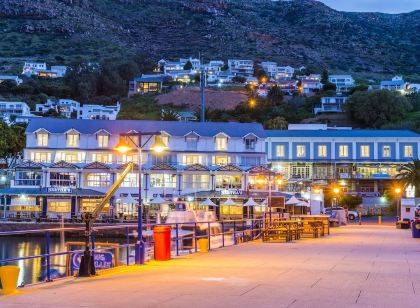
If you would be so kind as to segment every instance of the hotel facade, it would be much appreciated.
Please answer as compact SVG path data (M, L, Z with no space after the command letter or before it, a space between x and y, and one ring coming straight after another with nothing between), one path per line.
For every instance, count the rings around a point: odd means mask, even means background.
M223 192L228 195L252 186L261 170L268 171L265 150L265 132L260 124L144 121L65 120L61 119L43 118L32 120L26 130L26 147L24 151L24 162L13 168L14 178L11 182L11 187L0 192L12 212L30 212L36 215L51 216L62 213L68 218L76 216L83 211L91 210L120 175L128 162L135 162L135 170L126 177L104 211L117 216L130 216L135 215L138 196L138 170L139 152L135 149L122 155L114 149L122 138L121 134L143 132L143 142L151 138L144 146L141 153L142 167L142 197L146 204L159 196L171 201L175 197L202 192ZM160 155L154 154L150 147L156 137L147 135L147 132L158 132L169 149Z
M25 213L33 217L56 217L63 214L67 218L78 217L81 212L92 210L123 171L128 162L135 162L135 168L124 180L104 210L104 215L122 218L136 216L136 204L138 200L139 173L138 169L139 153L135 147L124 155L114 150L127 133L143 133L143 142L148 141L142 148L141 156L142 168L142 197L145 204L153 203L153 199L160 198L170 201L177 197L200 199L211 198L219 206L225 198L233 198L237 203L236 214L242 214L242 204L252 196L260 204L266 199L270 190L273 195L291 196L281 192L311 193L310 187L327 188L338 183L344 193L357 194L366 197L380 197L394 183L399 167L415 158L419 158L420 148L420 134L408 131L374 130L331 130L322 125L290 126L288 130L266 130L258 123L242 123L139 121L118 120L114 121L41 118L33 118L27 128L23 162L13 167L10 171L13 175L10 188L0 190L1 209L7 208L7 214ZM164 153L156 154L149 148L156 138L151 132L159 134L167 149ZM282 188L278 186L273 179L277 174L283 178ZM262 175L268 180L263 183L258 180Z

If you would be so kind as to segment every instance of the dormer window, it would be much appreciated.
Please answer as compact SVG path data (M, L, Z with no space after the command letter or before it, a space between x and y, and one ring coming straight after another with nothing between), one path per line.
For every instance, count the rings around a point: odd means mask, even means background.
M79 134L75 132L71 132L67 134L67 147L79 147Z
M215 146L216 150L222 151L226 151L227 149L228 144L228 140L227 136L223 135L220 135L215 138Z
M199 137L196 133L192 132L191 132L185 136L185 140L187 147L187 149L192 150L197 150L198 145Z
M97 135L98 145L99 148L107 148L109 143L109 135L103 134L99 134L101 135Z
M37 146L41 147L45 147L48 146L48 141L49 137L48 133L44 132L39 132L41 133L37 133Z
M256 145L257 141L257 137L256 136L252 134L248 134L244 139L245 145L245 149L248 150L255 150Z

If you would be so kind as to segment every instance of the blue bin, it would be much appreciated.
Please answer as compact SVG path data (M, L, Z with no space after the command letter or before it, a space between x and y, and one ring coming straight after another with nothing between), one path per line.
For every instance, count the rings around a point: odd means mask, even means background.
M417 219L413 221L411 225L412 235L413 238L420 238L420 220Z

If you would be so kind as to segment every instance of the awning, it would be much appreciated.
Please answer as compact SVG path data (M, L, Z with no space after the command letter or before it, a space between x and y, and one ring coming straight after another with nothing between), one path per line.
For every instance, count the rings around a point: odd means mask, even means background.
M198 204L201 206L217 206L210 198L206 198L205 200Z
M304 207L310 207L309 203L306 202L306 201L300 200L302 201L298 201L300 202L295 205L295 206Z
M259 204L255 202L253 198L252 197L248 199L246 203L245 202L243 206L259 206Z
M157 198L152 199L149 203L150 204L160 204L167 203L166 200L159 196L155 197Z
M294 196L293 196L284 204L289 205L294 205L299 203L301 201L299 200Z
M10 188L0 189L0 195L4 195L15 196L19 195L36 196L58 196L63 197L67 196L69 197L73 196L84 197L103 197L105 194L101 192L90 189L73 188L61 187L49 187L45 188Z
M238 204L234 202L231 198L229 198L222 204L225 206L238 206Z

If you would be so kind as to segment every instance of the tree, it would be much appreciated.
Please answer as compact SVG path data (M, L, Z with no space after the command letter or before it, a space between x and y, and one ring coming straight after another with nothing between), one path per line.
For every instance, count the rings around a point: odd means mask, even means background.
M395 122L403 119L407 112L413 108L407 98L399 94L400 93L384 90L373 90L375 91L363 92L357 92L349 97L349 101L343 106L349 118L364 126L372 128L379 128L384 125L391 122Z
M269 80L267 73L265 71L260 64L256 63L254 63L254 76L258 78L259 81L264 80Z
M418 159L414 159L413 161L407 164L402 166L397 176L397 179L399 179L403 185L405 189L410 186L414 187L415 189L415 195L416 197L420 197L420 160Z
M240 76L236 76L232 78L232 82L237 83L245 83L246 81L246 77Z
M0 122L0 158L5 160L9 167L14 162L17 157L22 151L25 146L25 127L18 125L7 126L4 122Z
M331 83L330 84L329 77L329 72L326 70L324 70L321 75L321 82L323 85L323 91L328 91L333 90L331 91L336 91L336 85Z
M183 69L186 70L190 70L194 67L193 66L190 60L188 60L184 66Z
M288 124L287 120L283 117L278 116L265 122L264 125L266 129L273 129L282 130L286 130L288 126Z
M355 87L350 90L350 95L351 95L357 92L362 91L368 91L368 86L364 84L360 84L362 85L359 85Z
M178 115L176 111L169 109L162 109L161 115L160 117L162 121L178 121Z
M268 92L267 97L274 105L279 105L283 100L284 94L278 86L272 86Z
M362 197L358 196L344 195L340 198L339 199L339 206L344 207L350 210L353 210L357 208L362 202Z
M321 83L325 85L325 84L329 83L329 74L328 70L323 70L322 74L321 75Z

